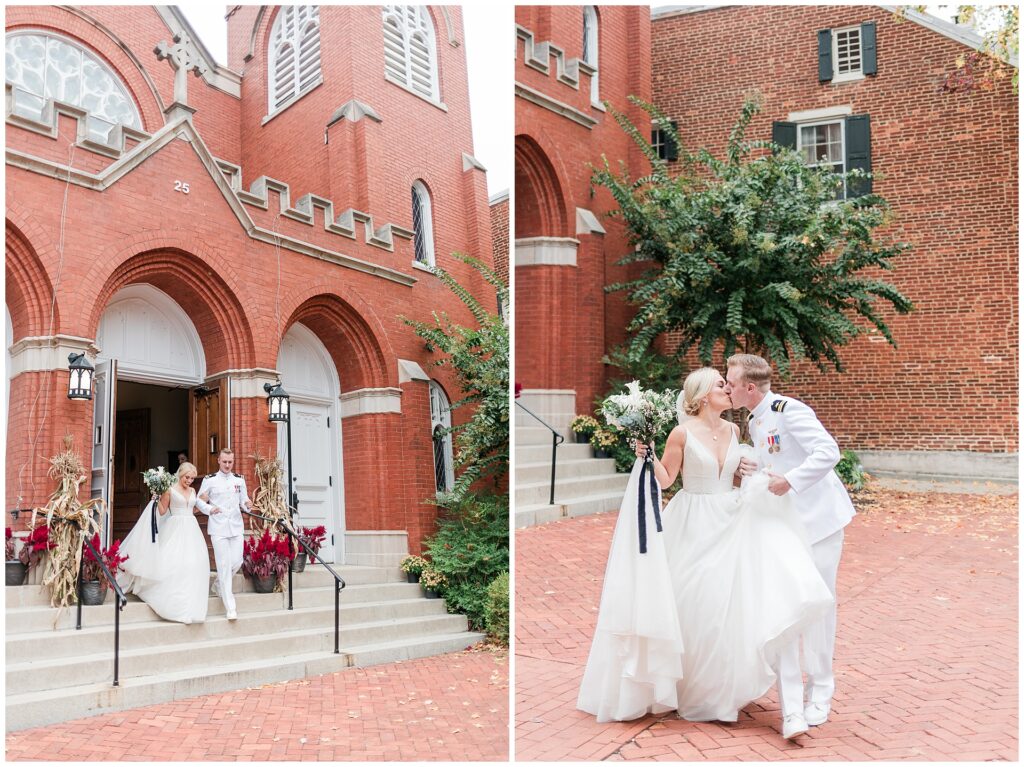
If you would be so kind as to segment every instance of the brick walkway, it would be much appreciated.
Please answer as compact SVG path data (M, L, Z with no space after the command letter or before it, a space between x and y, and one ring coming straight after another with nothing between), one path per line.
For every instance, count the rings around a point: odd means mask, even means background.
M516 760L898 760L1016 760L1018 755L1017 497L924 494L882 490L870 497L848 529L839 579L839 628L836 653L837 690L831 720L791 744L778 735L779 717L776 690L745 709L738 724L690 723L665 715L624 723L596 723L593 717L574 709L578 686L589 649L615 513L582 518L516 531Z
M205 696L7 734L6 760L89 761L503 761L508 759L508 652L484 649L366 668L228 693Z

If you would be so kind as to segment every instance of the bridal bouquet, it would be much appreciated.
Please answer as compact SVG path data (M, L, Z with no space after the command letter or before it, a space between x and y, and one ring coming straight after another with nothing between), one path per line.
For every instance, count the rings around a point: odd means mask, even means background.
M175 480L174 476L166 471L163 466L159 466L155 469L148 469L142 473L144 482L154 497L159 497L170 488Z
M602 413L609 424L619 432L646 445L654 441L665 429L669 424L674 424L677 418L676 411L676 393L670 390L660 392L652 390L641 390L638 380L627 384L625 393L608 396L601 407Z

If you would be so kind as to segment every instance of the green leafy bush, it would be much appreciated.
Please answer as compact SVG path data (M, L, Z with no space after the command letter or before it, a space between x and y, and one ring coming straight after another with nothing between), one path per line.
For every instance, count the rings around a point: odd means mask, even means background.
M841 458L834 470L849 491L854 492L861 490L865 487L870 479L870 475L865 471L857 454L852 450L842 450Z
M430 560L432 568L445 576L447 583L443 591L449 610L466 614L472 628L479 630L486 627L485 613L488 586L501 573L509 570L509 523L507 494L482 493L464 497L460 502L444 509L438 521L438 532L425 542L426 553Z
M496 577L487 588L487 601L485 605L485 622L488 634L495 640L507 646L509 641L510 619L509 594L509 572L503 572Z

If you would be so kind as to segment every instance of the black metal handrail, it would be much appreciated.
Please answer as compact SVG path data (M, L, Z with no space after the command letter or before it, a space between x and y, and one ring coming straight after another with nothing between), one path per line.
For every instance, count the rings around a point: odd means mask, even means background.
M558 445L565 441L565 438L546 422L522 404L517 400L515 404L545 427L552 432L552 450L549 504L553 506L555 502L554 498L556 473L556 467L557 449Z
M243 509L239 509L246 515L272 523L293 540L306 551L307 556L323 565L335 580L334 600L335 616L335 643L334 654L340 654L340 591L346 587L345 581L314 551L281 519L274 519ZM288 581L288 610L293 610L292 562L289 562Z
M115 605L114 628L114 668L113 687L119 686L119 617L127 602L126 596L100 555L83 532L82 539L84 546L88 548L97 562L116 596ZM81 630L82 626L83 577L84 569L84 562L79 566L77 598L77 613L76 630ZM74 524L62 519L69 524Z

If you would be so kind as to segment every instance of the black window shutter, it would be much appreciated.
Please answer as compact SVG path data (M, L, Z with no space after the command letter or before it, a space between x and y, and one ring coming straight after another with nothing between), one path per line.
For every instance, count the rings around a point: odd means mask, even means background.
M862 71L864 75L877 75L876 35L876 26L874 22L866 22L861 25Z
M859 169L870 173L872 169L871 162L870 115L853 115L846 118L846 166L847 170ZM848 181L848 198L861 196L872 192L872 179L862 179Z
M797 146L797 123L777 121L772 123L772 141L777 144L784 147L796 150Z
M830 29L818 31L819 82L827 82L833 80L832 43L832 33Z

